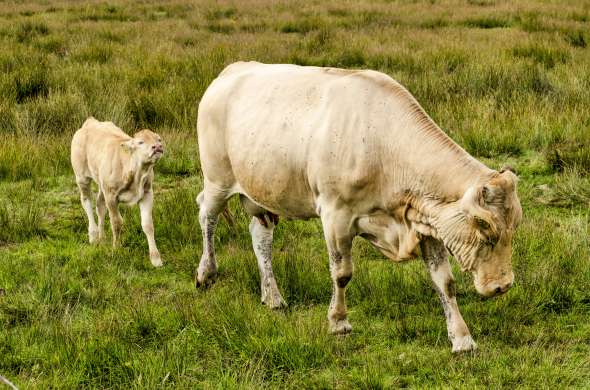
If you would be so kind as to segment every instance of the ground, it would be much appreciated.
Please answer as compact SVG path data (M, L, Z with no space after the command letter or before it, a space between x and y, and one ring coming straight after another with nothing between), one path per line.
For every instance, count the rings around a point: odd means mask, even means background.
M590 387L590 50L590 9L585 2L522 1L517 3L491 0L386 2L292 1L213 2L203 1L138 2L115 0L108 2L38 1L0 4L0 320L0 373L21 388L258 388L525 387ZM202 187L195 132L197 105L204 90L225 65L239 60L378 69L407 86L437 123L464 148L493 169L508 164L517 169L524 218L514 242L515 286L504 296L486 301L476 294L471 277L455 269L460 309L480 349L474 354L452 355L442 309L422 263L391 264L359 238L354 245L355 273L347 291L353 334L342 338L328 335L326 314L331 292L326 250L319 221L281 221L275 235L274 260L278 285L290 308L274 312L261 305L258 272L247 229L248 220L236 200L229 204L237 225L220 224L216 241L220 271L219 281L207 290L194 289L194 273L202 249L195 198ZM119 249L88 245L85 220L69 163L69 143L73 133L89 115L116 123L129 133L147 126L163 136L168 150L156 169L154 215L157 239L165 266L159 270L150 266L137 208L124 209L123 247Z

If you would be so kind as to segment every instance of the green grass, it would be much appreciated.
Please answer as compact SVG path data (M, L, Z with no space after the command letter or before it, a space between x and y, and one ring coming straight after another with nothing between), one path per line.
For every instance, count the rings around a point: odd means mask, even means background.
M588 8L581 2L557 3L526 1L515 4L493 0L388 2L244 2L224 3L176 1L157 4L115 0L107 4L42 1L0 5L0 373L22 388L269 388L516 387L590 387L590 121ZM514 242L515 287L503 297L485 301L476 294L471 278L455 268L460 309L480 348L476 354L451 355L442 308L420 261L398 265L389 263L363 241L354 241L355 272L347 293L353 332L349 337L328 336L326 314L331 292L325 245L319 221L281 221L275 233L274 264L279 287L290 308L274 313L260 304L259 274L247 231L248 220L235 199L229 204L238 224L233 228L221 221L216 240L221 278L208 291L193 288L194 271L202 250L195 198L202 187L195 132L197 105L207 86L229 62L249 60L374 69L387 73L407 86L442 128L471 153L495 169L508 163L519 171L524 220ZM116 123L129 133L146 126L162 134L168 151L157 167L154 217L157 241L166 267L157 270L150 266L137 208L124 209L123 248L88 245L85 220L69 164L69 143L73 133L89 115Z

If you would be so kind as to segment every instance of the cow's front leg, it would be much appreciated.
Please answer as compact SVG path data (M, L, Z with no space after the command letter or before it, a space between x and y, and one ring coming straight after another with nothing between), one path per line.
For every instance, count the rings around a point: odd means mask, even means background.
M159 267L163 264L158 250L156 244L154 234L154 230L152 217L153 199L153 193L150 189L144 195L139 203L142 228L146 236L148 243L150 260L153 266Z
M268 217L268 222L264 226L258 217L252 217L249 229L251 234L253 247L257 260L260 273L261 283L261 301L270 308L275 309L286 307L287 305L278 289L272 268L272 251L273 231L275 227L275 222L272 217ZM266 218L263 214L261 218Z
M448 337L452 344L452 352L461 352L475 350L477 346L470 334L470 332L461 315L456 301L455 292L454 280L448 258L448 254L442 242L431 237L424 237L420 244L423 258L428 268L436 291L440 298L444 311L447 323Z
M345 291L348 283L352 277L353 269L351 254L352 241L353 237L350 231L350 218L347 218L343 213L333 212L323 212L321 217L325 237L327 244L330 263L330 270L333 286L333 290L332 297L328 313L329 327L330 333L335 334L346 334L352 332L352 327L347 318L347 309L345 299Z

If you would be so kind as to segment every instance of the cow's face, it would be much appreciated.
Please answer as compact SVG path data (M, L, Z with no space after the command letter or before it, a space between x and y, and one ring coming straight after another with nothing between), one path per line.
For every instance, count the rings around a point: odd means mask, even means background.
M144 129L134 134L135 135L131 140L124 142L125 145L139 161L145 164L154 163L158 161L163 154L164 150L161 137L157 134L148 129Z
M483 186L474 186L468 189L461 200L454 205L443 219L440 236L447 248L455 257L465 271L469 270L473 273L475 287L479 294L488 297L504 293L511 287L514 279L512 268L512 241L515 230L522 217L522 211L516 191L517 178L511 170L502 170L499 175L495 177Z

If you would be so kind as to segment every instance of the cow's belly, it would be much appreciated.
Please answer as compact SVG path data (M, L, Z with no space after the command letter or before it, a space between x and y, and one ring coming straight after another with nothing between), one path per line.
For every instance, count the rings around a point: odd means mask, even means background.
M315 201L305 173L303 167L290 167L283 161L275 159L264 159L261 155L251 154L232 162L234 173L240 192L262 207L279 215L292 218L300 218L305 219L317 216Z

